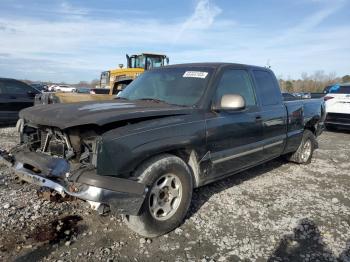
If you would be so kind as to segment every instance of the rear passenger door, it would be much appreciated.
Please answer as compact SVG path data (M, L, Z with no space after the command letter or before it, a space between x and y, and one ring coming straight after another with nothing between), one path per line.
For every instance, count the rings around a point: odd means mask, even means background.
M229 68L224 70L218 83L213 103L218 103L223 95L228 94L239 94L245 99L246 105L245 109L237 111L222 110L218 111L214 111L206 118L207 130L207 148L210 154L213 165L213 171L210 178L216 178L225 175L229 173L236 172L258 162L262 159L262 129L261 122L259 118L259 107L258 107L253 83L248 71L244 69L233 69Z
M270 70L258 69L252 71L252 72L261 106L261 116L264 144L264 159L269 159L278 156L283 152L287 131L287 113L286 108L282 100L282 95L276 78Z

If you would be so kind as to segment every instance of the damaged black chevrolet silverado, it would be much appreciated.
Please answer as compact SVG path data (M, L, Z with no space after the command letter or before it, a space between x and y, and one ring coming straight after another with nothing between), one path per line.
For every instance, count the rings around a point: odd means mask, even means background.
M223 63L200 63L169 66L144 73L121 92L115 101L87 102L67 104L41 105L21 111L17 128L20 133L20 144L10 152L2 152L2 157L22 180L89 201L92 207L102 212L108 209L112 212L125 214L125 222L133 230L144 236L153 237L169 232L181 224L190 205L193 188L215 181L283 155L292 161L302 164L309 163L317 146L316 137L323 131L324 105L323 100L315 99L284 102L276 78L270 69L246 65Z

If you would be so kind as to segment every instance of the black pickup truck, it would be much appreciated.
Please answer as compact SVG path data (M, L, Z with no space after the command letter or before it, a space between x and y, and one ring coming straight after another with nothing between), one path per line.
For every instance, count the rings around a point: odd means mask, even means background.
M225 63L195 63L169 66L144 73L123 90L115 101L74 103L70 104L39 105L21 111L17 128L20 133L21 143L10 152L2 152L2 159L15 170L16 174L23 180L89 201L92 207L101 212L108 211L125 214L126 225L143 236L153 237L169 232L181 224L190 205L193 189L257 165L283 155L295 163L308 164L317 146L316 137L322 132L325 113L323 100L313 99L284 102L276 79L272 71L262 67Z

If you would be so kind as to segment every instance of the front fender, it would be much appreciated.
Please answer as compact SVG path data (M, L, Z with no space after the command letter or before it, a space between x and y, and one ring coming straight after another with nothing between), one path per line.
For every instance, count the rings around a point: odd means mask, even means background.
M155 155L178 149L193 149L200 154L205 154L205 120L199 120L186 123L177 124L158 128L150 129L146 131L136 132L122 136L118 136L119 130L113 130L102 136L102 140L98 144L97 171L99 175L106 175L122 177L127 177L145 160Z

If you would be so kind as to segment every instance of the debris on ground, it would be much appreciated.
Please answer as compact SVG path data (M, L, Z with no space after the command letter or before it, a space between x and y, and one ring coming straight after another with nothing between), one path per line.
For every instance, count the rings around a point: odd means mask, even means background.
M231 177L195 190L189 214L181 227L161 237L152 239L143 238L130 231L123 223L123 217L114 215L100 216L81 200L69 201L52 198L52 194L37 195L38 188L27 183L21 184L5 166L0 166L0 261L177 261L350 261L350 132L324 132L319 139L319 149L315 152L313 162L308 165L298 165L277 159ZM14 128L1 128L0 133L0 147L8 150L16 144L17 138Z

